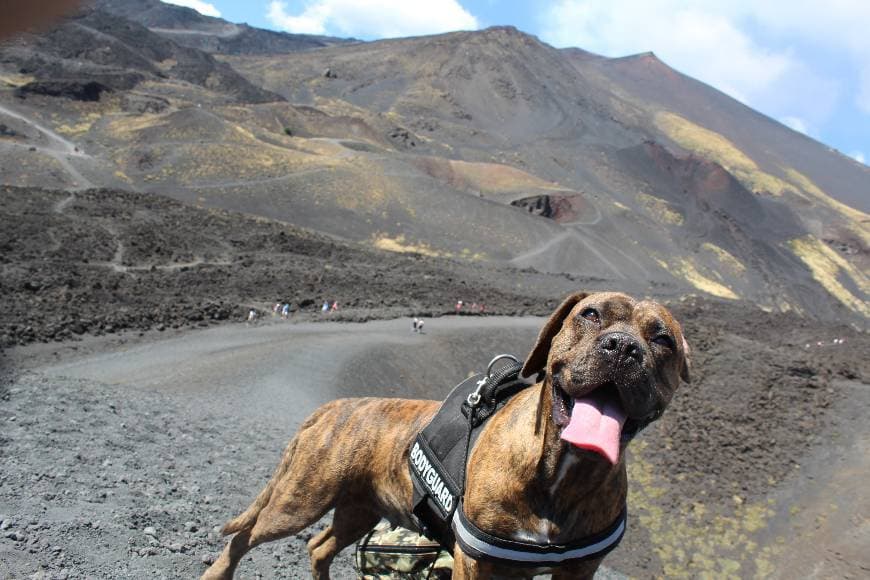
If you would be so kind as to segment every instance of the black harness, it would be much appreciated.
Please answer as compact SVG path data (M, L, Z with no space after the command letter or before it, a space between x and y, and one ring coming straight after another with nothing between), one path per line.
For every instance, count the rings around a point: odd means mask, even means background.
M464 494L467 459L486 421L514 395L532 384L520 377L521 364L512 355L499 355L491 361L486 374L472 376L455 387L447 397L432 420L417 436L411 447L409 458L411 478L414 486L412 514L418 527L423 534L451 549L457 541L465 554L480 559L506 561L516 566L557 566L568 562L601 557L617 546L625 531L626 519L625 508L613 524L603 532L566 545L530 543L495 537L478 528L467 519L462 508L462 499ZM493 367L498 360L512 361L493 372Z

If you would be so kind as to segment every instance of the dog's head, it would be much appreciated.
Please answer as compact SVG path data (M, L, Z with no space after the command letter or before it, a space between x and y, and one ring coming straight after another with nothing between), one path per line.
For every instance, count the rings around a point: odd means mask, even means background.
M528 377L544 372L544 388L552 400L550 415L562 438L579 447L597 451L615 463L621 448L642 429L661 415L670 401L681 379L689 382L689 349L679 324L664 306L652 301L637 301L621 293L578 293L570 296L560 305L544 326L522 369L523 376ZM540 414L545 415L549 409L541 409Z

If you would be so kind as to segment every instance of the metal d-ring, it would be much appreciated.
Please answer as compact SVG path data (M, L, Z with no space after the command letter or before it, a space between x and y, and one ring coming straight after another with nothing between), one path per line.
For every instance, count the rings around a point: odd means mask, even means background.
M488 365L486 377L489 378L491 375L491 371L493 366L497 361L501 359L506 358L510 359L516 363L519 363L518 359L514 356L510 354L500 354L493 358Z
M515 363L519 363L518 359L512 355L508 354L500 354L493 358L488 365L485 377L477 381L477 386L476 390L468 395L467 402L474 409L479 403L481 399L480 392L490 377L493 366L498 360L505 358L512 359Z

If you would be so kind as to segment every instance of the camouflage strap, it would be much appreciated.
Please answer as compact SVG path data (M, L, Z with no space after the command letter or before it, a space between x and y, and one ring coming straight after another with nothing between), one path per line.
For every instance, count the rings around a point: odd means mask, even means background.
M452 576L453 557L437 543L409 530L398 527L393 528L388 522L382 522L357 543L354 564L360 580L447 580Z

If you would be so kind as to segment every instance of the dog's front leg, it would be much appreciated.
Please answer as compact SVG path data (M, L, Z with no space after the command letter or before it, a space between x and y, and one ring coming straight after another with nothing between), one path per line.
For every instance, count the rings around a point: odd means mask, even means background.
M457 544L454 550L454 560L452 580L487 580L491 578L493 573L493 566L489 563L476 560L464 554L458 544Z

